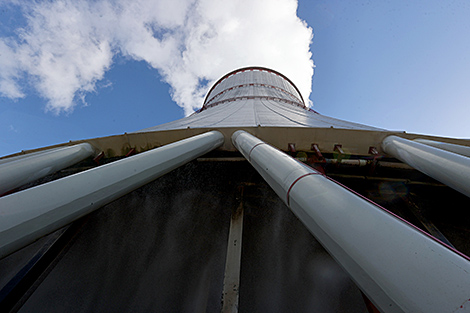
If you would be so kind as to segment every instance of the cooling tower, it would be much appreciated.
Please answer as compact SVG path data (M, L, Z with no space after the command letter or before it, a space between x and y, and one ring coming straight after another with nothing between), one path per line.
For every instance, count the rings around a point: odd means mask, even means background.
M185 118L132 133L72 142L0 158L0 308L5 312L470 312L470 221L466 211L470 203L470 141L397 132L327 117L309 108L292 80L275 70L259 67L247 67L230 72L218 80L209 91L200 110Z

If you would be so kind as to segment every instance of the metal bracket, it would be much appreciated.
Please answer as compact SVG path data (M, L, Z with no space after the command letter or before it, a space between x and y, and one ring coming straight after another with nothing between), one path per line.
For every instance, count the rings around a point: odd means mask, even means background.
M295 143L288 143L288 149L289 153L294 153L296 152Z
M97 155L93 160L97 165L100 165L100 161L105 155L103 150L102 152Z
M135 148L131 148L129 152L124 156L127 157L132 155L135 154L136 151Z
M377 147L370 146L369 149L368 153L374 155L379 155L379 153L376 148Z
M311 146L311 150L314 151L316 157L318 161L323 162L325 161L325 159L320 150L318 144L314 143Z
M374 146L370 146L369 149L368 153L373 155L372 161L370 162L369 175L373 174L374 173L378 162L379 154L378 150Z
M340 164L342 159L343 159L344 154L345 154L342 148L342 145L340 144L335 144L334 147L333 151L337 152L338 154L336 158L337 160L337 164Z

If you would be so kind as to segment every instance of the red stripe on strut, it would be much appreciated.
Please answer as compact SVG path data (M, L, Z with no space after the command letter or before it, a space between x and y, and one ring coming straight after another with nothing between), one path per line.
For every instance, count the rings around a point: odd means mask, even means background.
M265 144L267 143L261 142L263 143L259 143L253 146L249 152L248 157L248 159L251 163L251 154L254 149L255 148L260 145Z
M287 204L290 208L290 192L292 188L298 181L307 176L314 175L320 175L325 176L322 173L318 172L312 172L303 175L297 178L290 186L288 190L286 196Z

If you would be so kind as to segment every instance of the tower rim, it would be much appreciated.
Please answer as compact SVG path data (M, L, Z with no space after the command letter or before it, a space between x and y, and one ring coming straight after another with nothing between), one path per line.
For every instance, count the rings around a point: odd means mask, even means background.
M219 79L215 82L207 93L204 99L203 105L201 109L203 109L207 108L206 104L209 99L208 98L217 85L218 85L223 81L229 77L238 73L250 70L257 70L269 72L279 76L287 81L295 89L299 96L304 108L307 109L305 102L302 95L300 91L294 83L287 77L283 74L277 71L270 68L259 66L246 66L248 67L244 67L236 69L226 74Z

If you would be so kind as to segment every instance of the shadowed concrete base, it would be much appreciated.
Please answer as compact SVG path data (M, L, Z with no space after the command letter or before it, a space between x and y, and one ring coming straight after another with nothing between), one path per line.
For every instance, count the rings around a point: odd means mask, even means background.
M243 199L244 213L243 246L241 258L239 312L367 312L360 293L355 285L251 167L247 162L192 162L92 213L72 246L18 312L150 312L220 312L231 211L239 205L238 186L244 185ZM0 261L0 273L3 267L5 259Z

